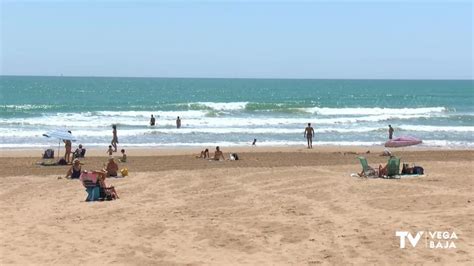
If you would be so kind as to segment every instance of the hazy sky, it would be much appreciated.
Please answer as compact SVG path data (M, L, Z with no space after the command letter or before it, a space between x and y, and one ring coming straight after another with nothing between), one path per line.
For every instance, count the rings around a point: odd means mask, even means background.
M448 1L431 3L427 1L375 2L278 2L265 1L260 3L217 1L196 2L137 1L76 1L72 2L50 1L1 1L1 74L6 75L122 76L189 77L312 78L398 78L471 79L473 75L473 5L470 1L454 2Z

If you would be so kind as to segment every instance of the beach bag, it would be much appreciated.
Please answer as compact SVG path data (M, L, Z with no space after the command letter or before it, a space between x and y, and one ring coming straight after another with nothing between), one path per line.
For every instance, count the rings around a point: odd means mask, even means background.
M63 158L61 158L58 162L57 164L60 165L67 165L67 161Z
M54 150L50 149L46 149L43 155L44 160L45 159L53 159L54 157Z
M126 168L124 168L120 170L120 172L123 177L128 176L128 169Z
M423 167L419 166L415 166L413 169L413 174L423 175L424 173L424 171Z
M231 160L239 160L239 158L238 154L234 153L232 153L231 156Z

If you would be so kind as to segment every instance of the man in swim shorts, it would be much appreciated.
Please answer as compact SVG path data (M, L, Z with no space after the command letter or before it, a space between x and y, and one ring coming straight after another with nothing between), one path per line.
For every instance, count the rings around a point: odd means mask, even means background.
M311 123L308 123L308 125L305 129L304 136L307 140L308 149L311 149L312 147L312 139L314 134L314 130L312 126L311 128Z
M389 126L389 130L388 131L389 135L389 139L391 140L393 136L394 130L391 126L390 124Z

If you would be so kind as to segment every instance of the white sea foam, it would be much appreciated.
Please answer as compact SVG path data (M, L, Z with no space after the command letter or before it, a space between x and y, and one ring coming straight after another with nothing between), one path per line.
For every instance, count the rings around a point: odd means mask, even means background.
M326 118L322 117L290 118L268 117L267 118L259 117L244 118L240 117L206 117L200 114L194 116L181 115L183 126L200 127L237 127L260 126L296 125L303 126L307 123L310 122L317 126L318 125L351 124L361 122L378 122L398 119L399 120L406 120L420 118L430 118L431 116L427 114L423 115L390 115L386 114L355 117L342 117ZM149 117L142 116L140 117L132 116L110 116L86 115L74 113L60 113L62 114L49 115L33 118L22 118L0 119L0 126L6 126L10 125L17 126L32 126L67 127L73 127L94 128L109 127L113 124L118 124L119 126L147 126ZM171 115L167 113L168 117L157 117L156 122L157 126L174 127L177 112Z
M157 127L135 128L127 128L121 129L118 133L119 137L125 137L161 135L223 134L248 134L255 135L259 134L274 135L297 135L303 133L303 128L298 126L289 127L286 124L285 127L201 127L171 128ZM314 128L317 134L342 134L380 132L384 132L387 130L385 126L381 127L351 127L323 126ZM424 126L402 125L396 128L400 131L433 132L474 132L474 127L454 127ZM42 137L47 130L40 130L34 129L30 130L9 128L0 128L0 137L12 139ZM111 130L108 128L88 130L79 128L80 129L72 129L74 136L80 139L86 139L90 137L101 138L107 138L111 136Z
M421 125L402 125L397 127L399 128L399 129L411 131L416 131L435 132L474 132L474 126L441 126Z
M211 109L220 111L233 110L241 110L245 109L245 108L248 103L249 102L231 102L227 103L219 102L198 102L196 103L190 103L189 106L191 106L194 104L205 106Z
M311 108L301 108L301 110L306 112L311 113L322 115L384 115L388 115L392 116L397 115L418 115L438 113L442 113L448 110L444 107L437 107L415 108L381 108L377 107L373 108L329 108L313 107Z
M100 116L112 117L118 120L122 118L129 118L129 117L145 119L149 119L152 114L157 118L172 119L176 119L177 116L189 118L197 118L204 117L209 113L205 111L196 110L180 111L158 111L150 110L148 111L102 111L91 113L89 113L89 116L93 116L93 114Z

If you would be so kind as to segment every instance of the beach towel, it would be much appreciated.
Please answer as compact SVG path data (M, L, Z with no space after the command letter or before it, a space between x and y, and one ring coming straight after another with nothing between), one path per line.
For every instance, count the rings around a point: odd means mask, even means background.
M46 159L48 160L44 160L36 163L37 165L46 166L54 166L58 165L56 161L53 159Z

